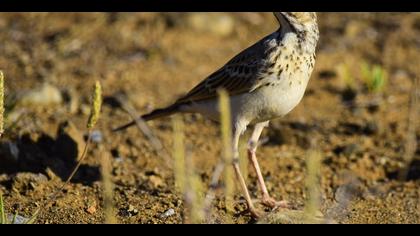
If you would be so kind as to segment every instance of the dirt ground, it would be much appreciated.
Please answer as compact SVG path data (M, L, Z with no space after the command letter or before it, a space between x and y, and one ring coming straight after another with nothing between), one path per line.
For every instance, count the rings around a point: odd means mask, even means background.
M1 13L0 18L0 67L6 78L7 116L6 132L1 141L0 156L0 191L4 196L6 210L11 213L18 211L20 216L29 217L40 205L42 210L35 223L104 223L104 218L100 161L103 154L112 157L112 180L115 186L114 198L117 220L121 223L183 223L184 213L183 197L174 186L174 174L162 154L157 154L146 137L136 127L121 133L112 133L111 129L130 120L130 116L121 108L119 96L140 114L169 104L244 48L277 29L277 22L271 13L190 14L186 13L56 13L52 14L34 13ZM258 150L260 164L270 192L276 199L289 201L295 209L303 210L307 197L305 188L306 160L309 150L316 149L321 153L321 211L327 219L340 223L420 223L420 129L418 114L411 115L419 103L409 103L414 90L415 75L419 76L420 46L420 13L319 13L318 18L321 36L318 48L316 66L303 101L286 117L273 121L263 134L264 143ZM221 154L220 134L218 125L198 115L184 115L187 156L192 159L195 169L206 191ZM52 203L48 202L49 196L58 189L74 167L86 137L86 121L89 114L90 95L96 79L103 85L104 103L94 142L74 179ZM387 73L387 84L383 91L375 93L368 90L363 82L361 68L363 62L380 65ZM173 150L172 118L162 118L148 123L169 154ZM223 191L220 187L211 208L211 223L226 223ZM256 223L245 210L245 205L237 186L233 223ZM255 174L249 169L246 177L253 199L259 195ZM31 96L43 86L49 97L36 100ZM399 179L398 174L407 169L407 178ZM352 90L347 85L346 78L352 78ZM200 17L207 17L204 24L200 24ZM347 77L342 69L347 68Z

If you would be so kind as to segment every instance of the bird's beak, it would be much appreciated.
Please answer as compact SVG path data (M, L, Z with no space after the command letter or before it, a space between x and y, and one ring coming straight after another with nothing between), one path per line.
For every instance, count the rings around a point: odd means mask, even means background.
M290 23L290 22L287 16L287 12L274 12L275 17L276 17L279 22L279 23L284 22L286 21L289 25Z
M273 12L274 16L276 17L279 22L281 22L282 17L284 20L284 14L283 16L282 12Z
M280 24L281 25L287 23L285 24L292 25L289 19L288 14L287 12L274 12L274 14Z

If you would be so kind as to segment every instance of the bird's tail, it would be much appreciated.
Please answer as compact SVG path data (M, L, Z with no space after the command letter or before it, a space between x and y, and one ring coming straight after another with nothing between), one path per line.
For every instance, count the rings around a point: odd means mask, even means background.
M177 105L173 105L166 108L161 109L157 109L147 114L141 116L139 119L146 121L147 121L163 117L171 115L179 111L178 108L180 107ZM124 130L136 124L137 121L135 119L134 121L114 129L113 128L113 132L116 132Z

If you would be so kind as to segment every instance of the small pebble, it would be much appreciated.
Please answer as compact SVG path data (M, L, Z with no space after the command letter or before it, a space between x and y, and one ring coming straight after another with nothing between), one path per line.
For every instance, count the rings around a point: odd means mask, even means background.
M160 218L167 218L175 214L175 210L171 208L167 210L167 211L160 215Z
M158 188L164 186L164 181L160 177L155 175L151 175L149 178L149 180L151 184L153 187L154 188Z
M130 204L127 210L130 214L134 215L138 214L138 210L132 205Z
M92 205L90 206L85 210L90 214L95 214L96 212L96 206L94 205Z
M121 163L125 160L121 157L117 157L114 159L116 163Z
M8 215L8 222L15 224L27 224L25 223L29 221L29 218L24 217L19 215L16 215L16 217L13 223L12 221L14 216L12 215Z
M378 132L378 128L379 130L377 123L373 122L367 122L365 128L364 127L364 132L369 135L372 135Z
M93 132L92 130L91 138L94 143L102 143L103 139L103 137L102 132L98 130L94 130Z

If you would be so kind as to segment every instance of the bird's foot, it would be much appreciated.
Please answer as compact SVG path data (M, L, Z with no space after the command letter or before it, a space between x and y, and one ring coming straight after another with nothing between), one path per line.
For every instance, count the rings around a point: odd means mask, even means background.
M248 212L252 215L250 216L255 220L257 220L261 218L261 216L262 218L264 214L263 212L259 210L254 207L250 208L248 208Z
M289 208L290 206L290 204L286 201L277 201L273 198L269 196L264 196L261 201L262 204L273 209L276 208Z

